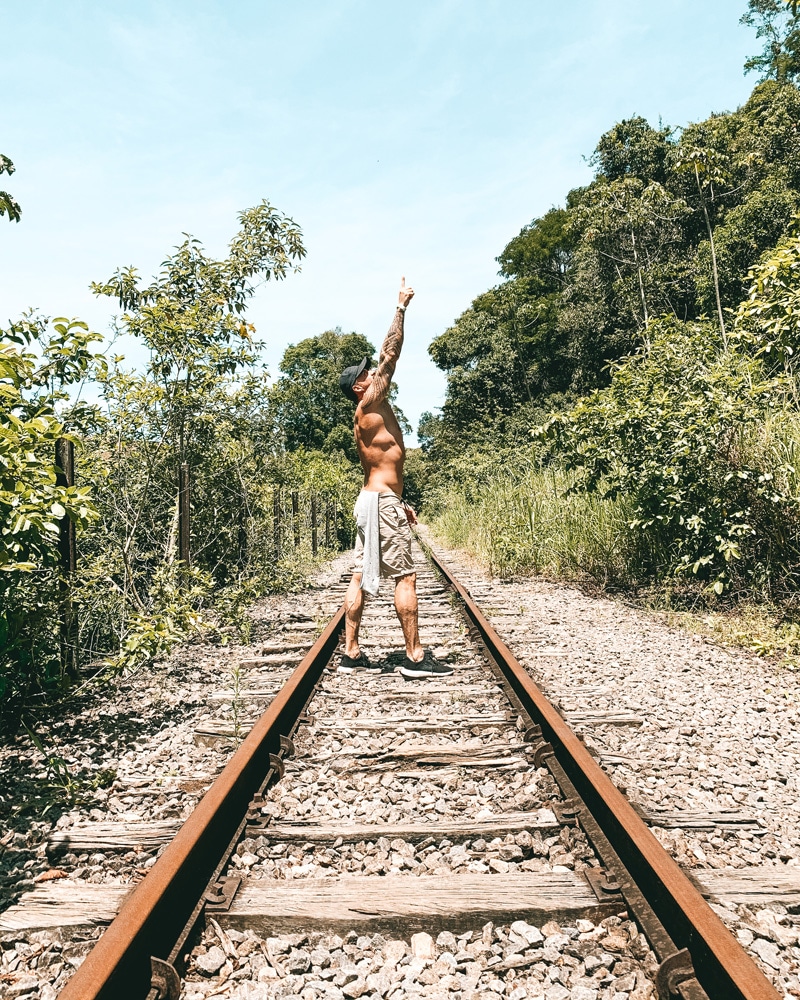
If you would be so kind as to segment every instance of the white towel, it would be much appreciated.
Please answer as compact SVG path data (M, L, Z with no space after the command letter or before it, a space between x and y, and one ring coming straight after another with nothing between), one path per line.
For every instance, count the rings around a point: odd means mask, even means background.
M354 514L359 532L362 536L364 545L361 589L371 596L375 596L379 593L380 581L379 492L362 490L357 499L354 510Z

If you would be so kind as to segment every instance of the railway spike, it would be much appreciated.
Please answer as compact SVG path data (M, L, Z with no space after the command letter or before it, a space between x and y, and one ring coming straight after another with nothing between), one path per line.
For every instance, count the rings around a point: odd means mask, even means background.
M611 894L615 894L620 892L621 886L616 876L612 873L606 872L601 882L601 889L604 893Z
M233 876L231 877L226 877L216 882L213 888L206 892L205 897L206 909L216 912L229 910L235 896L241 885L242 881L241 877Z
M582 811L582 805L579 800L572 798L568 798L555 808L560 821L569 824L575 824Z

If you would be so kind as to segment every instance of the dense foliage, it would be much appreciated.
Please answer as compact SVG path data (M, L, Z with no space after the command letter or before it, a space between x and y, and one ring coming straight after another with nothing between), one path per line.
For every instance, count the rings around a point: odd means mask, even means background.
M58 680L62 668L53 652L56 648L59 522L67 517L80 527L86 527L98 516L87 486L58 485L54 443L69 432L55 408L67 398L68 388L83 379L94 358L90 345L98 338L82 324L59 319L49 326L28 316L5 333L0 349L0 700L26 686L32 676L43 682Z
M799 527L794 468L759 450L758 443L769 412L785 405L783 380L771 378L760 360L742 351L723 351L715 343L716 329L702 323L681 324L666 320L653 324L649 344L614 367L611 384L580 401L571 411L556 417L540 432L552 441L555 458L580 474L572 489L587 489L612 497L623 494L631 507L629 527L638 533L658 536L657 563L638 567L642 576L688 571L720 595L727 585L744 583L769 594L777 584L786 595L795 587L800 553L796 538Z
M798 0L749 0L747 12L740 18L740 22L756 28L756 37L764 39L764 46L761 53L748 59L745 64L745 72L760 70L764 75L781 81L796 80L800 75L800 25L798 21Z

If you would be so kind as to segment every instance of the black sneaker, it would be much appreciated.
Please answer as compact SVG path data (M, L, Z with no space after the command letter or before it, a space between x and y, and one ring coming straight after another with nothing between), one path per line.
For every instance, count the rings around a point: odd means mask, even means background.
M430 651L426 650L423 659L418 662L413 661L406 656L400 668L400 672L405 679L412 679L430 677L444 677L452 675L454 671L452 667L436 659Z
M347 673L358 672L365 673L381 673L381 665L373 664L363 651L355 658L343 654L338 668L338 672Z

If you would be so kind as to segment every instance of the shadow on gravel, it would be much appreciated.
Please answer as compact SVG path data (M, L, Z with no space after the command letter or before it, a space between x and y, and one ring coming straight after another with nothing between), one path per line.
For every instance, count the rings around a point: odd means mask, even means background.
M138 711L131 709L109 712L107 687L39 711L24 718L18 733L0 737L0 913L33 887L35 876L50 867L45 851L48 835L60 817L69 810L90 804L97 789L109 787L116 777L116 770L109 765L109 758L117 759L148 733L161 728L183 715L183 705L148 706L146 728ZM66 714L67 718L53 719L56 711Z

